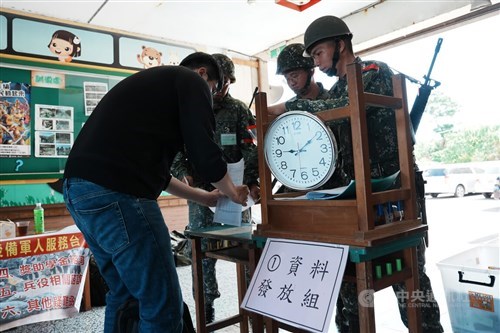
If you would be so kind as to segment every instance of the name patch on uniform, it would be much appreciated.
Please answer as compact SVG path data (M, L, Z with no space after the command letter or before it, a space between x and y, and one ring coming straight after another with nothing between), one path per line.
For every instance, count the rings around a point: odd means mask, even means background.
M221 139L220 141L222 146L229 145L236 145L236 134L234 133L223 133L225 134L221 134Z

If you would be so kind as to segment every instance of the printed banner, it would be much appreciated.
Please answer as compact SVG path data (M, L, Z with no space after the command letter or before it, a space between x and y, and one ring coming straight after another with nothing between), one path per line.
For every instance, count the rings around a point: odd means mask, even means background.
M31 323L67 318L79 312L89 260L89 250L81 232L68 232L64 230L58 233L53 233L0 240L0 331Z

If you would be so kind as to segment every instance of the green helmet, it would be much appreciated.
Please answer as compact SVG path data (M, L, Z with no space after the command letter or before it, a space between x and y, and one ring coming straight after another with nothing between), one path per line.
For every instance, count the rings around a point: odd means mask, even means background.
M324 39L336 37L341 36L347 36L352 37L352 34L349 29L345 22L341 19L335 16L327 15L319 18L312 22L308 27L304 35L304 41L306 53L309 54L310 50L314 44Z
M298 69L310 69L315 67L313 59L309 57L304 57L303 55L305 48L303 44L295 43L286 46L280 53L277 60L277 70L275 74L282 75L291 70Z
M225 55L224 54L216 53L217 54L212 54L212 55L215 59L219 65L224 75L224 76L229 78L231 83L233 83L236 81L235 74L235 67L231 59Z

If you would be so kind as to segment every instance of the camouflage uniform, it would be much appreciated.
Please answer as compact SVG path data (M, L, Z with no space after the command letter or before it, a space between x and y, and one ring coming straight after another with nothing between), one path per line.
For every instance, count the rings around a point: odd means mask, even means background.
M249 126L255 125L255 118L245 104L227 94L221 102L214 102L215 124L215 140L222 149L227 162L234 163L244 157L245 165L243 182L247 185L258 184L258 172L257 149L248 130ZM213 307L214 300L220 297L215 271L216 259L206 258L202 262L206 308ZM187 176L193 176L193 186L210 191L214 189L212 185L201 179L192 167L184 153L179 153L175 159L171 170L173 175L180 180ZM189 220L188 229L194 230L220 224L213 222L214 213L209 208L188 200L189 212ZM218 247L217 241L202 239L202 251ZM251 222L251 210L247 209L242 214L242 223ZM191 244L188 243L186 256L191 257Z
M397 137L394 110L385 108L370 107L366 109L368 131L370 136L369 147L371 178L379 178L389 176L399 170L399 159L397 145ZM347 185L354 177L354 165L350 122L347 118L328 122L334 134L338 144L339 154L335 171L332 177L322 188L332 188ZM430 280L425 273L425 245L423 241L417 248L418 268L420 283L420 289L426 297L421 309L423 332L443 332L440 322L440 314L438 305L433 296ZM364 91L377 94L392 96L392 79L393 73L385 63L373 61L363 61L356 57L356 62L361 63ZM344 305L343 313L337 312L336 319L337 326L341 332L359 332L359 326L357 291L355 283L342 282L340 295ZM346 79L341 79L328 91L334 99L317 101L303 100L290 101L286 103L286 110L305 110L313 113L324 110L345 106L349 104ZM403 297L398 297L398 303L403 323L407 326L408 320ZM397 295L403 295L404 284L397 284L392 286Z

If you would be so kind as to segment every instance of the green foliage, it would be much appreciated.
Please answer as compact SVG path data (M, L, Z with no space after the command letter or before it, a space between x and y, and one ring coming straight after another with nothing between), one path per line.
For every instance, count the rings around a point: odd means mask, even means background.
M425 111L432 118L428 120L432 124L434 132L438 134L440 138L427 142L417 142L415 149L415 155L419 163L427 163L431 162L446 163L454 163L480 161L500 160L500 125L487 126L483 126L479 128L472 128L456 129L455 117L460 111L460 107L446 95L436 92L431 95Z
M415 147L415 153L417 161L424 162L456 163L467 162L500 160L500 125L494 126L486 126L476 129L466 129L444 133L440 141L432 141L428 143L418 144Z

